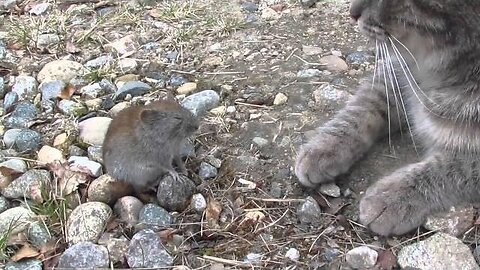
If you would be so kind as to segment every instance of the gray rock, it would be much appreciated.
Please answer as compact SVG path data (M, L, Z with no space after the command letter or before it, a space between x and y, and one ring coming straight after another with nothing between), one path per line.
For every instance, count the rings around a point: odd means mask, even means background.
M376 263L378 257L378 253L374 250L366 246L362 246L354 248L346 253L346 260L348 264L352 267L356 269L367 269L373 267Z
M58 107L61 113L65 114L64 115L77 117L82 116L88 113L88 109L84 104L71 100L63 99L58 103Z
M110 55L104 55L88 61L85 63L85 67L93 69L97 69L107 65L112 65L114 61L114 58Z
M7 92L4 98L3 106L4 104L4 109L6 112L10 111L16 102L18 102L19 99L17 94L14 92Z
M344 91L336 89L333 85L327 84L325 84L320 87L313 92L313 97L315 101L316 104L320 107L324 107L333 106L337 105L342 104L347 100L348 100L351 95L348 93Z
M252 140L253 143L259 147L263 147L269 144L269 141L267 139L260 137L254 137Z
M72 269L87 268L107 268L109 265L109 258L108 251L105 247L88 242L79 242L66 249L60 257L58 264L58 268L68 268Z
M73 244L85 241L89 241L96 242L102 234L107 222L112 214L112 210L107 204L99 202L87 202L76 207L69 216L67 222L67 241L71 244Z
M164 73L160 72L149 72L145 74L145 80L150 83L154 84L156 88L163 88L166 86L168 78Z
M5 211L10 207L10 203L5 197L1 196L0 197L0 213L1 213Z
M285 257L293 261L298 261L300 257L300 251L299 253L298 249L294 248L291 248L286 252Z
M327 262L330 262L334 260L339 257L342 253L339 249L331 248L326 248L324 252L324 257Z
M473 226L476 210L471 206L466 207L452 207L448 212L444 213L438 213L428 217L424 225L428 230L436 231L440 231L455 236L460 236Z
M6 131L3 136L3 140L6 147L6 148L10 148L14 146L15 140L19 133L20 133L21 129L10 129Z
M175 211L180 212L184 210L188 206L191 197L195 191L196 186L189 178L183 175L179 175L179 179L174 179L171 175L167 174L159 183L157 193L157 198L159 205L168 211Z
M142 209L139 214L139 221L138 228L150 228L156 230L163 227L167 227L173 222L173 218L166 210L159 206L154 204L146 204Z
M48 241L52 239L52 237L48 230L42 222L35 222L33 223L32 223L28 231L28 238L29 242L33 244L35 247L40 248L44 246L48 243Z
M9 261L5 266L5 270L42 270L43 268L42 263L40 260L36 259L26 259L17 262Z
M254 253L248 253L243 260L244 262L253 264L257 264L261 262L263 256L262 254Z
M413 267L425 270L449 269L476 270L480 269L476 262L468 246L462 243L462 241L454 237L444 233L436 233L436 234L426 239L416 243L403 247L398 254L398 262L401 268Z
M15 92L18 96L20 100L31 100L35 97L38 92L38 84L35 78L30 76L25 76L21 75L21 76L16 77L15 82L12 87L12 92Z
M88 156L89 159L99 163L103 163L103 159L102 148L101 146L93 145L95 146L90 146L87 148Z
M80 141L86 144L93 145L102 145L109 125L112 119L108 117L93 117L80 122L79 125L80 132L79 137Z
M192 195L191 204L192 207L197 213L202 214L205 209L206 209L207 203L205 197L201 194L199 193Z
M139 96L143 95L149 92L152 88L151 86L143 82L139 81L129 81L122 85L117 91L114 96L114 100L124 100L127 95L131 95L132 97Z
M323 221L321 208L315 200L315 199L310 196L308 196L302 204L298 207L297 211L297 215L299 219L302 224L308 224L317 225L321 223Z
M35 106L31 103L27 102L21 102L17 104L9 117L5 119L5 126L8 128L27 128L30 121L34 120L37 116L37 110Z
M55 80L53 81L46 81L41 83L39 87L39 89L42 95L42 101L56 100L60 95L62 91L66 86L66 85L63 81Z
M323 194L333 197L340 197L341 193L341 191L339 187L334 183L328 183L326 184L322 184L319 189L319 191Z
M368 62L372 62L375 60L374 56L367 52L363 51L358 51L350 54L346 57L346 61L349 65L353 66L357 66Z
M50 3L38 3L40 4L35 4L29 11L30 14L37 15L41 15L47 11L51 5Z
M169 267L173 265L173 258L167 251L163 245L160 236L153 231L147 229L138 232L133 236L128 249L127 255L127 259L128 265L132 268L158 268Z
M21 129L20 131L15 138L15 142L14 145L16 150L20 152L29 152L34 151L39 149L41 145L41 136L38 132L28 129Z
M300 2L302 5L303 6L309 8L313 7L319 0L300 0Z
M252 2L243 2L242 4L241 2L241 7L246 11L250 12L254 12L258 11L259 8L257 4Z
M160 48L161 44L158 42L151 42L147 43L141 46L146 50L155 50L159 48Z
M326 55L328 56L321 57L319 60L320 63L324 65L327 69L328 70L332 72L339 72L348 70L348 66L346 62L341 58L337 56L333 55Z
M181 105L191 111L194 115L199 116L204 114L218 105L220 97L215 91L211 90L205 90L200 92L193 94L185 98L181 103Z
M38 35L36 43L37 48L44 48L49 46L50 45L58 44L60 41L60 36L56 34L50 33L46 34L42 34Z
M188 80L184 77L182 75L178 75L174 74L176 75L172 75L169 81L169 84L172 86L180 86L188 82Z
M7 198L19 199L26 198L31 199L35 198L36 194L45 184L49 182L51 178L49 172L45 170L32 169L26 172L22 175L11 182L7 187L2 190L2 195Z
M33 223L35 218L35 214L31 211L23 207L15 207L7 210L1 213L0 214L0 235L8 235L6 234L13 235L22 232L26 229Z
M213 166L205 162L202 162L200 165L199 173L198 173L200 178L203 180L204 180L216 177L218 173L218 169Z
M5 83L5 81L3 77L0 77L0 98L3 98L5 96L7 89L5 86L6 86Z
M88 188L88 195L89 201L96 201L103 202L110 205L114 204L118 199L124 196L128 195L132 193L131 187L124 182L118 181L109 175L108 174L104 174L99 177L91 182Z
M79 169L86 170L90 175L94 177L98 177L103 174L102 169L102 165L99 163L91 160L87 157L79 156L71 156L68 160L69 164L71 162L70 167L75 167Z
M104 233L100 239L99 239L98 243L106 247L109 253L110 262L114 264L117 263L123 263L125 262L127 251L128 253L129 240L123 236L118 237L114 237L113 233Z
M70 145L72 146L69 146L69 156L86 156L88 152L78 146L74 145Z
M126 196L117 200L114 206L114 211L120 219L121 221L125 222L128 226L133 226L137 224L139 220L139 215L144 206L144 205L138 198L131 196Z
M0 167L4 168L8 168L11 171L15 173L23 173L27 171L27 165L25 161L20 159L9 159L5 161L1 163L0 162Z
M62 60L57 60L50 62L43 66L43 67L39 72L37 76L38 81L41 82L49 80L59 80L63 81L67 83L73 82L75 79L83 77L88 71L83 65L77 62L69 60L65 60L61 59Z
M0 2L0 6L5 10L10 10L14 8L16 6L17 2L16 0L4 0Z
M301 70L297 72L297 77L303 79L315 77L318 77L322 75L322 71L321 71L318 69L304 69L306 70Z
M138 63L135 59L129 58L122 58L124 59L120 59L117 63L117 68L123 73L133 72L137 69L138 65Z
M96 98L100 97L106 94L107 92L102 86L100 83L94 83L94 84L83 86L79 91L81 94L83 98L93 99Z
M116 85L111 82L110 80L106 79L102 79L99 83L100 86L103 90L104 88L105 93L112 94L116 92L117 90L117 89Z

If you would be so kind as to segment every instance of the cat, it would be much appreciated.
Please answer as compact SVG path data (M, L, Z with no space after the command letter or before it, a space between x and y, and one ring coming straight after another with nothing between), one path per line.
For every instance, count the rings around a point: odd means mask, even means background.
M480 202L480 0L352 0L350 4L350 16L352 21L357 23L362 34L366 35L376 46L376 65L373 78L363 81L352 98L347 103L330 121L315 130L315 135L301 146L295 165L295 172L301 184L311 188L329 181L334 181L336 176L347 172L353 164L361 158L378 139L397 131L402 127L409 130L413 142L422 146L421 158L419 162L407 165L382 178L368 188L359 204L360 222L379 235L402 235L422 225L429 214L446 210L452 206L467 203Z

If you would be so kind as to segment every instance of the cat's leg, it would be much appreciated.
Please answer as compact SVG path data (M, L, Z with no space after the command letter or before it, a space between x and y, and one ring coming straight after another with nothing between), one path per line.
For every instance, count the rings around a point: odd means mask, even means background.
M348 171L351 166L366 152L379 137L399 129L400 121L396 116L400 109L396 105L400 97L387 90L383 82L379 81L373 86L368 82L364 82L345 107L323 126L318 128L312 138L302 146L296 161L295 172L301 184L308 187L314 187L321 183L331 181L337 176Z
M179 170L181 174L187 175L187 170L185 166L185 164L180 156L181 155L177 155L173 157L173 162L175 166L176 164L177 169Z
M381 235L403 234L423 224L427 216L434 212L445 210L452 206L462 203L480 202L480 161L479 156L460 156L449 153L438 152L429 156L421 162L409 165L378 181L369 188L360 202L360 219L363 224L368 226L372 231Z

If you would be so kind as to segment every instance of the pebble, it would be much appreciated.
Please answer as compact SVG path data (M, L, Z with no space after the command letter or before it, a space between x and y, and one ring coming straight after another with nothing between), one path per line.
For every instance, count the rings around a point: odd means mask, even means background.
M131 189L127 183L118 181L109 175L105 174L97 178L91 182L88 188L88 197L89 201L96 201L105 203L111 205L115 203L118 199L131 193Z
M313 197L309 196L305 199L305 200L297 209L297 215L299 219L302 224L308 224L317 225L321 223L323 221L322 216L322 212L320 207Z
M8 208L9 210L10 204L9 200L2 196L0 196L0 213L1 213L7 210Z
M17 0L5 0L0 2L1 7L5 10L9 10L13 9L16 5L17 4Z
M295 248L291 248L286 252L285 257L293 261L298 261L300 257L300 252Z
M100 239L99 239L98 243L107 248L109 255L110 261L114 264L119 263L123 264L126 258L125 255L127 254L129 243L130 241L125 237L123 235L118 238L114 237L113 233L104 233Z
M96 242L100 237L112 213L111 208L107 204L100 202L88 202L80 205L73 210L68 218L66 228L67 226L67 240L70 244L74 244L85 241L89 241Z
M346 61L349 65L356 66L366 63L370 61L374 61L375 60L374 56L364 51L358 51L350 54L346 57Z
M83 149L75 145L72 145L68 147L68 151L70 156L86 156L87 154L87 152Z
M349 93L336 89L333 85L327 84L329 85L324 85L322 86L318 89L313 92L313 97L315 101L316 104L320 106L329 106L333 104L339 104L349 99L350 95Z
M50 182L50 175L48 171L44 170L33 169L26 172L22 175L11 182L7 187L2 190L2 195L7 198L20 199L24 198L33 199L37 197L41 187Z
M199 193L192 195L191 204L192 208L199 214L202 214L206 208L207 204L205 197L201 194Z
M40 71L37 76L37 81L42 82L48 80L59 80L68 83L75 79L84 75L88 72L86 68L81 64L77 62L69 60L54 60L54 61L47 63Z
M297 77L303 79L307 78L318 77L322 75L322 71L321 71L318 69L305 69L297 72Z
M145 205L137 198L133 196L126 196L117 200L114 206L114 211L123 223L124 221L128 226L133 226L137 224L139 220L139 216L140 212Z
M115 52L121 55L123 55L136 51L136 46L135 37L134 33L126 36L112 42L105 45L104 44L104 49L109 52Z
M126 101L125 101L117 104L110 109L108 113L109 113L109 116L114 117L121 111L129 107L131 107L131 103Z
M8 112L13 108L14 104L18 102L19 99L17 94L14 92L9 92L5 94L4 99L3 105L6 112Z
M52 3L40 3L32 6L32 7L29 11L30 14L36 15L38 16L43 14L50 8L51 4Z
M303 53L307 56L311 56L318 55L323 53L323 49L321 48L316 46L302 45L302 49Z
M362 246L354 248L346 253L346 260L349 265L353 268L358 269L367 269L373 267L376 263L378 257L378 253L374 250L366 246Z
M218 106L218 107L211 109L210 112L211 113L217 116L221 116L225 115L226 111L226 107L224 106Z
M93 69L97 69L102 67L105 66L112 65L114 61L114 58L110 55L103 55L91 60L90 60L85 63L85 67Z
M203 162L200 164L199 173L198 172L199 176L202 180L204 180L217 177L218 172L217 168L205 162Z
M313 7L319 0L302 0L300 1L302 5L303 6L309 8Z
M50 146L44 145L38 152L37 156L37 160L44 163L52 163L56 160L57 160L62 162L66 160L64 159L62 151Z
M117 91L114 96L114 100L124 100L127 95L131 95L132 97L141 96L149 92L152 88L151 86L143 82L139 81L129 81L125 83L117 90Z
M39 149L41 144L41 136L38 132L28 129L21 129L15 138L15 141L14 146L17 151L22 152L29 152L34 151Z
M89 146L87 149L88 157L89 159L103 164L103 159L102 146L94 145L93 146Z
M217 158L212 155L208 155L205 159L207 162L213 166L218 169L221 167L222 163L222 161L218 158Z
M42 34L38 35L37 39L35 45L36 43L37 48L45 48L49 46L50 45L54 45L59 43L61 39L60 39L59 35L53 33L50 33L46 34Z
M81 94L83 98L92 99L94 99L102 96L106 94L107 92L102 86L100 83L95 83L81 87L79 91Z
M172 86L180 86L188 82L188 80L184 77L181 75L175 75L177 74L170 76L169 84Z
M0 168L5 168L12 172L13 173L17 174L19 173L23 173L27 171L27 165L25 161L20 159L9 159L1 163L0 164Z
M250 12L254 12L258 11L259 8L257 4L252 2L243 2L242 4L241 2L241 7L246 11Z
M341 193L341 191L339 187L334 183L329 183L325 184L322 184L319 189L319 190L322 194L337 198L338 197L340 197Z
M82 103L76 102L72 100L68 100L64 99L59 102L58 105L60 112L67 116L71 116L78 117L84 115L88 112L88 108L84 105Z
M17 129L16 128L12 129L6 130L3 136L3 141L6 147L6 148L10 148L14 146L15 140L21 129Z
M436 234L426 239L410 245L403 247L398 254L398 262L401 268L412 267L422 269L451 269L474 270L480 269L475 260L468 246L463 243L459 239L444 233L436 233Z
M53 101L57 99L60 95L62 91L66 86L66 83L62 81L56 80L52 80L54 81L46 81L42 82L39 86L39 90L41 93L42 97L42 101L48 101L52 100Z
M137 61L135 59L129 58L123 58L118 61L117 66L120 71L124 73L133 72L137 69L138 65Z
M339 72L348 70L348 66L346 62L341 58L337 56L333 55L330 55L320 58L319 62L324 65L326 66L327 70L334 72Z
M4 236L8 234L10 235L14 235L18 233L22 232L29 227L32 222L34 222L35 216L33 212L23 207L17 206L19 207L14 207L7 210L1 213L0 214L0 235Z
M248 253L245 257L243 261L249 263L256 264L261 262L263 256L261 254L255 253Z
M342 254L342 253L339 249L331 248L326 248L324 252L324 257L327 262L330 262L334 260Z
M154 204L146 204L142 209L139 214L139 228L149 228L157 230L163 227L168 227L173 222L173 218L166 210L159 206Z
M133 236L130 242L127 253L127 259L128 265L132 268L165 268L169 267L173 265L173 258L167 251L162 243L160 236L153 231L148 229L146 229L138 232Z
M282 16L273 9L269 7L264 7L261 11L261 18L265 20L266 21L275 21L279 19Z
M282 93L278 93L275 97L273 103L275 105L280 105L284 104L288 101L288 97L284 94Z
M424 225L425 228L432 231L439 231L455 236L460 236L473 226L476 210L471 206L466 207L452 207L448 212L444 213L439 213L428 217Z
M188 82L184 84L177 88L177 92L178 94L182 94L186 95L189 94L197 89L197 84L193 82Z
M12 87L11 91L16 93L18 96L20 100L32 100L38 93L38 84L35 78L30 76L25 76L21 75L21 76L16 77L15 82Z
M109 257L107 248L103 246L88 242L79 242L67 248L59 258L58 267L61 268L77 269L84 268L105 268L109 267Z
M79 123L79 131L80 129L79 137L80 141L86 144L93 145L102 145L109 125L112 119L108 117L92 117Z
M117 91L117 87L116 86L113 82L109 80L104 78L98 83L99 85L106 93L111 94L115 93Z
M5 270L42 270L43 268L42 263L43 262L37 259L25 259L20 261L15 262L11 261L6 264L5 266Z
M52 238L52 236L49 232L48 228L46 228L43 222L35 222L30 225L30 226L27 237L30 243L32 243L35 247L40 248L44 247Z
M190 202L190 197L194 194L196 187L194 183L186 176L180 175L178 179L174 179L171 175L167 174L159 183L157 191L157 200L159 205L168 211L173 211L182 212L187 207Z
M27 102L24 101L17 104L12 112L8 118L6 118L4 123L7 128L27 128L30 121L34 120L37 116L37 110L35 106L31 103Z
M269 144L269 140L266 139L261 137L254 137L252 140L253 143L259 147L263 147Z
M103 174L102 169L102 165L99 163L91 160L87 157L81 156L72 156L68 158L69 165L70 163L70 168L75 168L78 170L86 171L90 175L94 177L98 177Z
M215 91L211 90L205 90L200 92L199 92L186 97L181 103L181 105L192 112L196 116L200 116L204 114L208 111L216 107L219 103L220 97Z

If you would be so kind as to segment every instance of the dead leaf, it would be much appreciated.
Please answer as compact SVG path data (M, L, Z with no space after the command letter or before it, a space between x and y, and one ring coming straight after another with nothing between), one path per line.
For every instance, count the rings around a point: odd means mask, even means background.
M158 233L163 243L171 242L173 238L173 236L177 231L177 230L170 228L163 230L159 232Z
M57 184L60 191L63 196L70 194L77 190L79 185L87 183L90 179L89 175L85 173L71 170L67 162L63 162L55 161L49 165L48 163L49 168L54 174L56 177Z
M219 202L212 198L210 198L207 205L205 212L206 219L209 225L214 226L218 225L218 220L222 211L222 206Z
M377 268L383 270L387 270L396 269L397 265L397 259L391 250L383 250L378 253L378 257L376 265Z
M161 18L163 14L162 10L158 9L151 9L148 13L148 15L156 19L159 18Z
M27 258L32 258L37 256L41 254L40 253L36 248L34 248L27 244L26 244L22 246L11 258L12 261L16 262L22 259Z
M76 90L73 86L69 84L63 89L58 97L62 99L66 99L69 100L73 94L74 94Z

